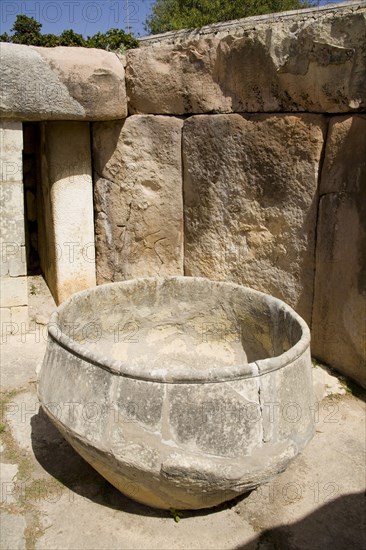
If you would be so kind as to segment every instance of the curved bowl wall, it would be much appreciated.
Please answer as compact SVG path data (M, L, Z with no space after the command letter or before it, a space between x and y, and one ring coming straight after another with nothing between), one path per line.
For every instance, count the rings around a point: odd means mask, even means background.
M285 303L268 295L234 284L187 277L137 279L100 286L74 295L57 309L50 322L47 348L39 378L38 390L41 403L48 416L78 453L121 492L142 503L159 508L196 509L214 506L264 483L281 471L303 448L314 434L312 381L309 330L305 322Z

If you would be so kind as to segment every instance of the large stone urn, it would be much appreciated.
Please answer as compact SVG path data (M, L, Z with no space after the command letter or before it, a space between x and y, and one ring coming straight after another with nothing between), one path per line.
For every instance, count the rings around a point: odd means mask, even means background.
M285 303L268 295L234 284L187 277L145 278L104 285L75 294L58 308L50 321L48 344L39 379L39 397L45 412L75 450L103 476L123 493L142 503L159 508L196 509L214 506L249 490L270 479L285 468L305 446L314 434L312 384L309 330L305 322Z

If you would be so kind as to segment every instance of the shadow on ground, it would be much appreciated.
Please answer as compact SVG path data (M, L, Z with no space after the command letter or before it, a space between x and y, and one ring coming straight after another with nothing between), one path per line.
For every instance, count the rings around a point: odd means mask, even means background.
M39 463L51 476L73 492L96 503L118 510L137 515L164 518L169 517L171 512L152 508L138 503L125 496L116 489L88 464L79 455L63 437L53 425L41 407L38 413L31 420L31 434L33 451L36 459ZM247 497L249 493L216 507L194 511L184 511L184 517L204 516L230 508Z
M365 492L361 492L342 496L320 507L300 521L285 525L280 525L274 528L262 531L258 538L245 545L237 546L234 550L253 550L253 544L257 550L309 550L313 548L324 550L345 550L366 548L366 496Z

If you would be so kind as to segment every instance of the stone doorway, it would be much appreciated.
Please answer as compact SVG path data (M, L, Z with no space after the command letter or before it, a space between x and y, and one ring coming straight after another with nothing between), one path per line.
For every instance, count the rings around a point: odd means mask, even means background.
M77 122L50 122L34 123L23 124L23 168L25 203L27 264L28 274L42 273L56 303L61 303L73 293L95 285L95 257L92 175L89 124Z
M59 304L75 292L96 285L92 170L89 123L69 121L55 122L25 122L0 120L0 180L1 204L0 208L1 287L0 313L2 326L9 334L9 326L19 327L21 323L28 323L28 291L27 276L42 273L56 303Z

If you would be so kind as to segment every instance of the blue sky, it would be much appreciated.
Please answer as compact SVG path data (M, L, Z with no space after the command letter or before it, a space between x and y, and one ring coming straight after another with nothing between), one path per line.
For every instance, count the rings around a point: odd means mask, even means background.
M128 19L131 29L136 36L146 34L143 24L155 0L25 0L1 0L0 4L1 16L1 32L9 32L15 20L17 14L21 13L34 18L42 24L42 33L60 34L63 30L71 28L85 36L94 34L99 31L104 32L113 27L120 28L127 30ZM127 4L129 17L127 18Z
M145 36L144 23L155 0L0 0L0 13L1 17L0 24L1 33L5 31L9 33L17 14L21 13L34 18L42 24L42 33L60 34L63 30L71 28L75 31L85 36L94 34L99 31L104 32L113 27L120 28L127 30L128 20L131 30L135 36ZM338 1L321 0L320 4L338 3Z

